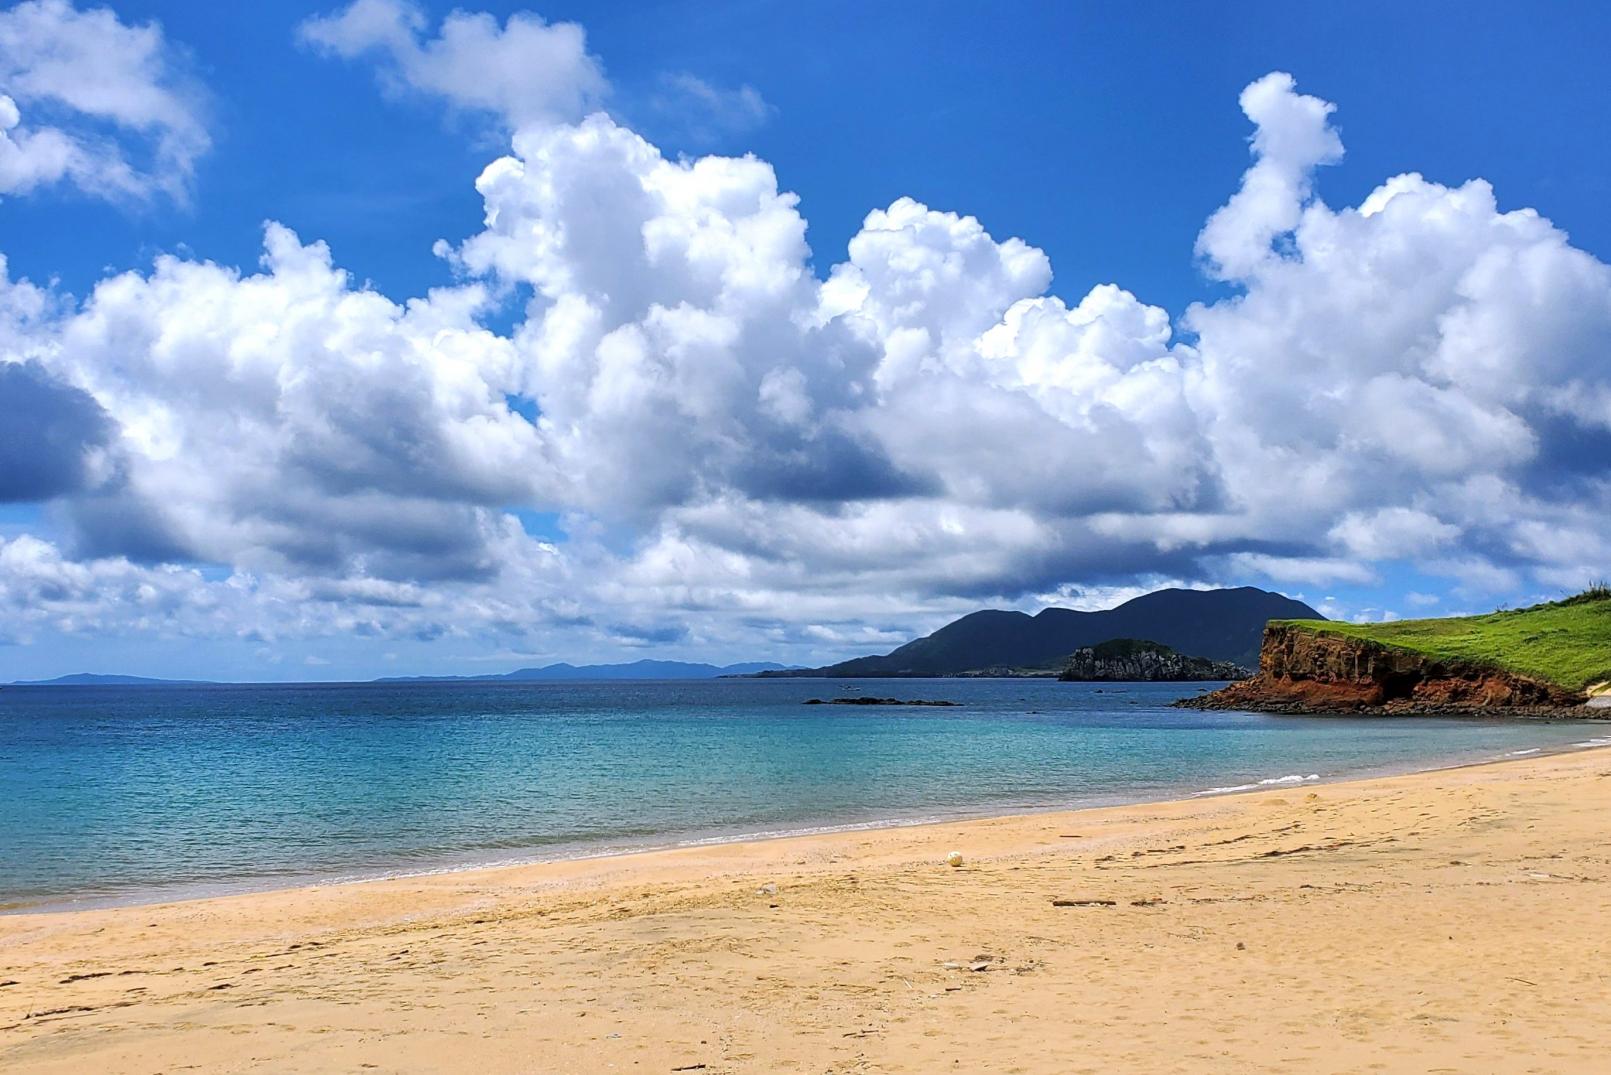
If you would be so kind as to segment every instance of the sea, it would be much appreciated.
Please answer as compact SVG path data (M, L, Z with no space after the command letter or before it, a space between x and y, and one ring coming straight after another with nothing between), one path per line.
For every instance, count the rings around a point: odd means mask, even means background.
M1606 744L1606 724L1468 719L1297 717L1172 709L1169 702L1215 684L1087 684L1028 679L884 680L723 679L702 681L0 687L0 911L83 908L806 833L1294 786ZM806 705L811 697L893 696L959 702L952 708Z

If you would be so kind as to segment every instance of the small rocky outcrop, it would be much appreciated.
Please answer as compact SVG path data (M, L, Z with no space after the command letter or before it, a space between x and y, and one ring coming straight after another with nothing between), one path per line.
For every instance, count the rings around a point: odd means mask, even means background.
M1274 623L1265 628L1258 674L1209 694L1176 702L1186 708L1302 713L1439 714L1501 710L1510 715L1563 715L1566 710L1581 710L1585 697L1551 683L1493 667L1464 662L1438 660L1410 651L1364 640L1341 637L1297 625Z
M1183 655L1160 643L1133 639L1115 639L1097 646L1083 648L1072 653L1058 678L1063 681L1214 681L1241 679L1252 674L1250 670L1233 663Z

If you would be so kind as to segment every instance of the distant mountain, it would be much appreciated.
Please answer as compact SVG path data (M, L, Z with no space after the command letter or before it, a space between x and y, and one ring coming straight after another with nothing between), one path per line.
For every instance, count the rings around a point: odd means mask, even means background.
M579 680L703 679L731 675L748 675L766 671L783 670L785 666L771 662L748 662L724 666L696 663L645 659L630 663L575 666L565 662L538 668L528 668L489 678L517 681L536 680Z
M209 685L209 681L184 680L172 680L124 675L109 675L84 673L66 675L47 680L19 681L12 685L21 686L80 686Z
M565 662L537 668L526 668L507 673L472 676L434 676L389 677L373 681L383 683L602 680L648 680L707 679L725 676L745 676L774 671L786 670L786 666L773 662L747 662L723 666L709 664L644 659L632 663L575 666ZM173 686L214 685L211 681L169 680L137 676L78 673L47 680L17 681L14 686Z
M707 679L725 676L737 676L785 670L785 666L772 662L748 662L724 666L696 663L644 659L632 663L576 666L568 663L559 663L541 667L519 669L508 673L473 676L439 676L389 677L375 681L387 683L465 681L485 682L506 681L623 680Z
M993 670L1060 669L1074 651L1116 639L1145 639L1160 643L1181 654L1256 667L1264 625L1271 619L1323 619L1318 612L1302 602L1252 587L1212 590L1165 589L1142 596L1109 610L1088 612L1050 607L1033 616L1017 611L986 610L969 614L931 634L881 656L862 657L822 668L760 673L767 676L874 677L947 676Z

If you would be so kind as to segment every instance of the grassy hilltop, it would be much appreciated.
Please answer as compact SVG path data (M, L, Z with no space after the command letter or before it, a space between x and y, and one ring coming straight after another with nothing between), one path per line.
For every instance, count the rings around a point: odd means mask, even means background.
M1611 680L1611 587L1597 586L1574 597L1526 608L1473 616L1363 624L1313 620L1274 621L1337 637L1364 640L1421 654L1432 659L1464 661L1503 669L1578 691Z

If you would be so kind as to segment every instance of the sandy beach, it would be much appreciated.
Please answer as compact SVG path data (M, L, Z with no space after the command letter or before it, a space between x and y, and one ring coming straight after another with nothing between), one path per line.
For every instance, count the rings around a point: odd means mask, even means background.
M461 1071L476 1072L984 1072L1300 1071L1603 1072L1611 1041L1611 751L1589 750L1423 774L1159 804L799 838L87 912L0 917L0 1069L8 1072ZM958 870L940 864L953 848L967 859Z

